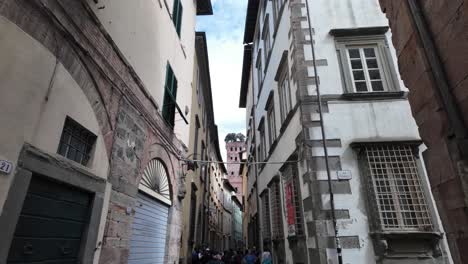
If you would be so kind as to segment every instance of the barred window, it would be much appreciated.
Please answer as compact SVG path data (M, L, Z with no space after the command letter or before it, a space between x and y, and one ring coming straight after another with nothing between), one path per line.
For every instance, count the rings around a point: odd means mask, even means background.
M90 158L91 151L93 147L97 137L91 132L77 122L72 119L67 117L65 121L57 153L69 159L79 163L86 166Z
M269 195L268 190L261 195L262 209L262 231L263 239L271 239L271 234L270 215L270 210Z
M288 226L288 236L295 236L304 234L304 228L302 212L300 192L298 175L297 166L289 165L283 172L285 193L286 199L287 220Z
M371 184L376 200L380 221L381 229L388 231L397 231L408 230L425 231L432 230L432 222L425 196L422 187L421 179L419 174L415 157L412 145L393 145L387 144L385 145L378 145L366 146L364 154L368 169Z
M284 235L283 229L282 212L281 197L280 188L280 184L278 180L277 180L273 182L272 183L270 187L270 193L271 215L272 239L283 239Z

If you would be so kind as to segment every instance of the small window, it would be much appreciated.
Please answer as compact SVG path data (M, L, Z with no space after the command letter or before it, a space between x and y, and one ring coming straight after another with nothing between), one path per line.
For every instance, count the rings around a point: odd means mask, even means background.
M341 65L344 84L346 93L357 93L380 92L399 91L399 83L391 57L389 50L386 44L385 35L378 36L369 36L365 38L359 36L342 38L341 36L337 38L337 47L338 59Z
M289 113L292 109L292 103L290 86L288 70L288 66L287 62L284 63L282 67L278 83L279 92L280 106L281 122L284 122Z
M269 54L270 54L271 46L270 34L269 25L269 15L267 15L264 21L263 31L264 57L265 63L267 63Z
M261 88L262 88L263 76L262 61L261 54L261 49L260 49L257 56L257 66L256 64L257 72L257 83L258 87L257 88L258 92L258 96L260 96Z
M173 8L172 19L178 35L180 38L182 20L183 8L180 0L174 0L174 4Z
M65 118L65 122L60 141L57 153L69 159L79 163L83 165L87 165L90 159L90 155L94 145L97 137L91 132L75 121L69 117Z
M174 128L175 120L175 114L177 105L176 101L178 84L177 80L171 67L168 62L166 72L165 90L164 95L163 108L162 113L163 117L170 126Z
M259 130L260 137L259 152L259 161L264 161L266 158L267 157L266 152L266 144L265 131L265 127L264 122L261 122Z
M274 102L274 94L271 94L270 97L269 101L268 99L267 112L268 131L269 145L271 147L276 139L276 123L275 119Z
M377 92L388 90L384 83L381 63L377 55L377 51L376 47L369 46L367 47L357 47L347 48L347 53L350 63L351 75L353 82L354 92L370 92L372 91Z

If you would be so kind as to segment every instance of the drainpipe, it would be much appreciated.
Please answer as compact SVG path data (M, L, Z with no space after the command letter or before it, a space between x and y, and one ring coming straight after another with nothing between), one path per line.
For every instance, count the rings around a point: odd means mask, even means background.
M255 186L256 193L257 215L258 238L259 248L262 253L263 251L262 230L261 223L260 204L260 200L258 178L258 166L257 161L258 153L256 153L257 149L256 144L257 138L258 138L256 134L256 113L255 94L255 90L253 84L252 86L252 101L253 117L252 115L253 123L253 131L252 131L254 136L252 144L254 146L254 150L256 154L255 156L254 154L254 166L255 174L256 188ZM251 43L250 43L246 45L251 49L253 44ZM251 67L251 76L253 76L253 67ZM253 55L252 57L251 55L251 60L253 60ZM252 64L253 66L253 61L252 62L251 66Z
M326 168L329 193L330 197L331 213L335 235L335 240L337 252L338 259L338 263L341 264L343 263L342 252L338 235L337 223L336 216L334 198L332 187L331 173L329 163L329 158L326 139L326 135L323 118L322 101L320 91L320 84L318 79L318 75L315 50L311 22L310 10L309 5L309 0L306 0L306 6L308 23L310 38L310 44L312 53L314 73L315 78L316 82L316 86L318 102L318 110L320 118L320 124L325 161ZM308 171L309 169L307 165Z

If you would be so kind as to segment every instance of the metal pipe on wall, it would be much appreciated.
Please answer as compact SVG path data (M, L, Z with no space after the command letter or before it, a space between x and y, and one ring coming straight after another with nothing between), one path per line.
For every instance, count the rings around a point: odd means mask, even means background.
M306 9L310 39L309 38L312 54L313 64L315 80L318 102L318 110L320 118L320 125L322 138L322 142L325 158L325 162L326 168L329 193L330 197L331 213L335 235L335 239L338 259L338 263L341 264L343 263L342 252L338 235L337 223L336 216L334 198L332 187L331 174L329 162L329 158L326 139L326 135L323 118L322 101L320 91L320 85L318 77L317 65L316 58L313 36L311 21L310 11L309 0L305 0L306 4Z

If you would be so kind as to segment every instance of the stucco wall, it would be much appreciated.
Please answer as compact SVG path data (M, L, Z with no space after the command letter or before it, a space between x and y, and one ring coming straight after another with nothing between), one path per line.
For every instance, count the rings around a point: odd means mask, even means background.
M137 74L157 103L162 111L166 70L168 61L171 66L178 81L177 102L183 112L186 107L191 108L192 92L191 85L193 72L195 37L196 1L181 0L183 10L181 35L179 39L172 21L173 0L143 0L139 1L117 0L102 0L97 4L92 0L87 1L102 24L125 57L135 70ZM174 132L181 141L188 147L189 139L190 126L185 123L176 111ZM190 122L190 112L185 118Z
M96 144L89 167L94 174L103 178L107 178L108 168L108 160L99 126L91 106L81 89L59 62L54 74L56 58L44 47L25 33L15 25L4 18L0 16L0 61L5 62L0 64L0 85L2 92L0 99L2 110L0 115L2 142L0 146L0 157L14 163L15 168L19 153L25 141L49 153L56 153L66 116L69 116L98 136ZM2 205L7 194L12 175L0 177L0 204Z
M109 163L101 130L90 103L78 85L67 71L46 48L4 17L0 16L0 69L0 104L2 108L0 115L0 134L2 138L0 146L0 158L8 160L13 163L16 169L19 155L24 143L29 143L38 148L51 154L56 154L65 119L67 116L71 117L96 135L97 139L88 168L94 174L105 179L108 177ZM0 212L2 210L15 170L9 175L0 175ZM110 186L108 184L104 196L103 216L107 213L107 207L110 191ZM99 227L98 244L102 239L104 231L105 217L102 217ZM99 249L95 254L95 260L99 259Z
M329 31L338 28L375 27L387 26L388 24L376 0L322 0L309 1L316 52L316 58L320 61L318 69L321 92L326 98L323 107L324 120L327 139L333 139L340 143L328 147L329 155L338 162L332 164L332 180L338 184L336 174L338 170L351 170L352 179L344 183L350 190L342 190L335 194L335 208L347 211L350 217L338 220L338 235L350 238L353 242L343 249L344 263L374 263L376 259L372 241L369 234L369 221L365 201L367 197L363 191L362 180L364 176L359 170L356 152L350 147L350 143L361 141L384 141L419 140L418 129L411 115L411 110L405 97L374 101L366 99L354 101L339 98L345 91L343 85L335 40ZM330 198L327 192L311 193L311 190L319 191L315 185L326 183L327 177L323 161L324 152L319 143L321 138L320 127L311 124L318 121L317 104L311 96L316 96L311 47L308 43L310 39L305 6L301 1L291 1L289 8L285 9L276 37L271 39L273 51L264 76L264 83L260 95L255 97L257 107L255 111L257 125L262 117L266 118L265 105L271 90L275 93L276 134L281 137L268 161L284 161L297 149L296 139L315 145L304 148L304 158L311 164L299 163L299 177L305 220L308 252L296 252L297 248L286 240L286 259L296 258L298 254L309 255L309 260L324 263L336 258L334 247L333 235L331 220L327 218L317 222L318 214L330 209ZM290 75L293 104L298 101L296 96L301 95L306 102L302 109L305 126L301 123L299 110L293 117L285 130L281 131L277 83L274 79L283 50L289 50L288 63L294 74ZM260 173L258 186L260 194L282 165L276 164L267 164ZM253 89L257 95L258 89L256 62L258 47L263 48L263 42L254 37L253 66ZM256 30L263 29L264 12L260 11ZM397 68L395 50L390 45L391 63L393 67ZM399 75L397 75L398 91L407 91ZM429 205L434 208L432 196L427 192ZM427 184L425 172L421 165L421 176ZM302 130L305 134L305 138L296 138ZM271 5L268 1L267 8L271 18ZM386 36L388 44L392 32L387 32ZM247 104L247 118L252 106ZM274 32L273 23L270 22L270 32ZM268 141L268 125L264 131ZM262 63L265 68L264 56L262 53ZM313 171L308 174L307 165ZM257 132L257 146L260 140ZM443 230L436 224L436 230ZM317 252L311 249L321 248ZM301 67L305 67L304 74Z

